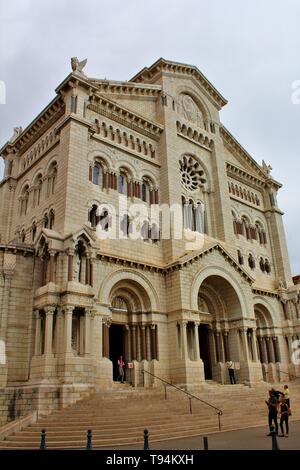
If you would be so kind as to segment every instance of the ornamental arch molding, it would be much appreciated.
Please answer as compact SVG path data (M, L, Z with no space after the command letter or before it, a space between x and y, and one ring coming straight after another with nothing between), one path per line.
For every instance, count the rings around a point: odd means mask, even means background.
M249 317L250 312L246 297L238 281L234 275L228 270L224 268L220 267L213 267L210 266L203 268L196 274L193 282L191 288L191 297L190 301L192 310L198 310L198 296L200 288L204 282L210 278L217 277L221 278L221 280L226 281L231 287L235 293L240 305L241 310L241 314L244 318L244 316ZM254 317L254 311L253 314Z
M102 304L109 306L111 299L111 294L114 290L115 287L118 283L123 289L126 283L128 283L128 288L131 289L137 293L139 285L141 288L141 293L146 293L149 299L151 311L160 312L160 305L159 301L158 296L152 284L146 276L131 269L121 269L109 274L102 282L98 291L98 301Z

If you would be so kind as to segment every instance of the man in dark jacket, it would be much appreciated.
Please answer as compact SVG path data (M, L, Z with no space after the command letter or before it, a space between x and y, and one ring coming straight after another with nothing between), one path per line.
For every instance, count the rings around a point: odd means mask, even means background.
M274 421L275 430L277 435L278 435L278 420L277 422L278 411L279 401L276 395L276 391L272 388L269 392L269 398L266 402L267 405L269 410L268 417L268 425L269 423L270 432L267 436L271 436L271 430L272 422Z

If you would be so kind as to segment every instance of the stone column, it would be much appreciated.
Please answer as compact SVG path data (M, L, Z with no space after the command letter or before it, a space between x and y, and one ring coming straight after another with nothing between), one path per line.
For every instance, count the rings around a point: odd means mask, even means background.
M55 310L55 306L45 307L46 322L45 327L45 343L44 354L49 356L53 354L52 344L53 342L53 317Z
M136 336L136 345L137 361L141 361L141 330L140 325L137 325Z
M89 309L85 309L84 326L84 351L85 355L89 355L91 352L90 344L91 340L91 333L90 329L91 319L91 310Z
M49 282L54 282L54 262L55 252L54 250L50 250L49 253L50 257L49 264Z
M253 360L256 362L258 362L258 354L256 340L256 328L252 328L252 344L253 356Z
M275 359L274 355L273 344L271 337L267 336L269 337L266 337L266 341L268 357L268 362L271 363L275 363Z
M229 348L229 344L228 331L224 331L223 334L223 340L225 356L225 361L227 361L231 360L230 355Z
M64 350L65 354L73 354L72 349L72 319L74 308L74 306L68 306L64 308L64 315L65 319L64 324Z
M225 361L223 348L222 341L222 334L221 332L217 332L217 340L219 355L219 360L220 362L224 362Z
M278 337L274 337L273 339L274 343L275 359L276 362L281 362L281 359L280 350Z
M137 359L136 348L136 325L132 325L131 328L131 352L132 360L136 360Z
M182 336L181 334L182 344L182 357L185 361L186 360L188 359L188 355L187 338L187 321L183 320L182 322L181 320L181 328Z
M247 328L241 328L240 330L241 336L242 346L244 353L245 361L248 362L250 361L249 354L248 344L247 339Z
M265 363L264 349L263 346L263 338L259 336L258 337L258 342L260 355L260 359L261 363Z
M86 258L84 255L81 260L80 278L79 280L81 284L85 284L86 278Z
M91 257L90 262L90 280L89 284L92 288L93 286L93 260Z
M267 342L266 337L262 337L262 345L263 357L263 361L266 365L269 361L267 345Z
M130 362L132 361L131 350L131 333L129 325L127 325L129 324L125 325L126 335L127 349L127 353L128 357L127 358L128 362Z
M147 354L146 352L147 360L150 361L151 361L151 348L150 331L150 327L148 324L146 327L146 344L147 350L146 348Z
M73 279L73 266L74 250L69 250L68 253L68 280L70 283Z
M195 360L198 361L200 360L200 352L199 335L199 328L200 322L195 321L194 324L194 329L195 347Z
M55 350L56 354L63 352L62 348L63 342L63 311L61 307L58 307L57 310L56 328L55 335Z
M219 341L219 332L214 332L214 341L216 356L216 362L220 362L220 358Z
M34 355L37 356L41 355L41 318L39 310L35 310L34 312L35 324L36 324L35 329L35 346Z
M249 358L252 362L254 360L254 356L252 340L252 333L248 328L247 333L247 342L249 353Z
M110 320L106 320L104 324L103 322L103 357L106 357L108 360L109 358L109 351L110 347L109 342L109 330L111 322Z
M141 325L140 330L141 328L141 359L144 360L147 358L146 353L146 336L145 325Z
M90 285L90 259L88 255L86 258L86 270L85 268L86 274L86 285Z
M156 326L155 324L151 324L150 326L151 342L151 358L153 359L157 359L157 354L156 337Z

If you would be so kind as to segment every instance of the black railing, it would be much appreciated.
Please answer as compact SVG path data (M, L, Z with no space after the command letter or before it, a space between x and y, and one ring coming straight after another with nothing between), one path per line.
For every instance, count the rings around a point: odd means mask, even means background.
M167 381L155 375L148 371L144 370L141 371L142 374L146 373L159 380L164 383L165 394L165 401L167 398L167 385L170 386L183 393L188 397L189 401L189 406L190 414L192 414L192 399L195 399L203 403L213 409L214 409L218 416L218 421L219 431L221 431L221 416L223 415L223 411L210 403L198 397Z

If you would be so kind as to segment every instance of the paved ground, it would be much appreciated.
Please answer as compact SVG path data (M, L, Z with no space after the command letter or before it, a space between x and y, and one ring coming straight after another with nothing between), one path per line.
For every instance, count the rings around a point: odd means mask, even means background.
M213 434L208 435L208 440L209 450L272 450L272 442L271 437L267 437L268 427L265 427L258 427L250 428L234 431L230 431ZM150 434L150 450L203 450L203 437L199 436L195 437L151 443L151 430L149 430ZM300 450L300 421L292 421L290 424L290 435L288 438L280 437L277 438L280 450ZM126 450L141 449L141 445L135 445L131 446L123 446L111 448L107 448L107 450Z

